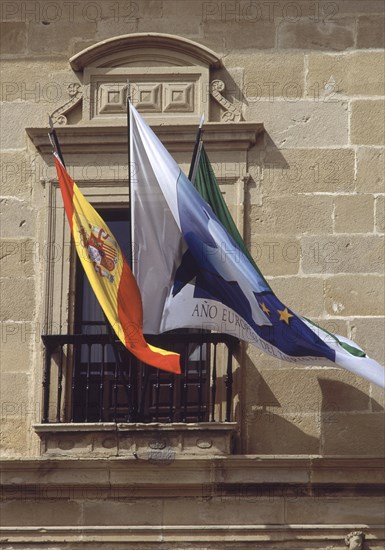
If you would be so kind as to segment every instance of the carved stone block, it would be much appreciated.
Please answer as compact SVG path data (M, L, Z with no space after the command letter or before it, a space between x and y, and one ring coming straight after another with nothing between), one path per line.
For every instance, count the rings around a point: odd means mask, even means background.
M131 87L131 96L134 104L141 112L151 112L162 113L162 98L163 92L161 83L151 82L141 82L139 83L134 83Z
M164 83L164 112L194 112L194 97L195 87L193 83Z
M119 83L104 83L100 85L98 92L98 103L99 107L98 112L103 114L126 113L127 91L128 87L127 84Z

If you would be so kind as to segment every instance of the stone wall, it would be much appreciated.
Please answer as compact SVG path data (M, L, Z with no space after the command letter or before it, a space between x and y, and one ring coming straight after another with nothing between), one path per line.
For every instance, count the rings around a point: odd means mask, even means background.
M1 329L1 387L2 529L1 548L102 548L232 549L269 548L288 550L363 548L377 550L384 547L383 513L384 391L342 369L297 367L275 361L250 346L239 353L241 367L235 371L237 437L234 456L228 456L230 439L221 441L206 453L184 434L171 449L140 450L131 426L132 445L119 454L110 440L120 438L115 426L52 429L41 426L43 351L40 336L45 330L45 279L50 261L69 253L62 210L62 245L52 255L47 234L49 184L54 175L52 159L40 155L24 129L47 126L47 116L69 99L68 84L80 82L82 75L71 70L68 58L99 41L127 33L148 32L172 33L212 48L224 62L213 76L225 82L224 96L242 111L244 121L264 124L265 132L248 152L247 178L243 161L233 163L228 152L214 154L213 162L229 204L256 260L283 303L329 330L350 337L384 365L384 107L385 85L384 40L385 8L382 0L287 1L117 0L62 2L55 0L1 0L1 111L1 247L0 251ZM76 177L109 177L111 155L86 152L81 161L76 153L68 158ZM349 532L363 531L366 543L350 543L344 539ZM212 101L212 120L221 121L222 109ZM178 154L177 159L186 170L191 152ZM67 315L65 291L54 299ZM125 152L117 156L125 174ZM76 109L71 115L74 125L81 120ZM246 181L241 205L239 184ZM228 177L239 180L232 190ZM236 424L217 429L227 431Z
M382 0L318 2L230 2L154 0L88 2L18 1L1 2L2 97L1 112L2 247L1 252L2 331L1 350L2 376L2 452L8 457L39 454L39 441L31 426L39 419L41 404L41 331L44 318L42 288L45 269L44 232L45 189L41 182L51 173L27 136L25 127L45 126L48 114L68 100L67 84L80 80L68 65L69 56L104 39L131 32L171 32L206 45L223 57L224 68L217 75L226 81L226 98L242 106L244 121L264 122L266 134L249 153L249 180L245 194L246 216L244 233L254 256L280 298L290 307L332 331L351 337L376 359L384 363L384 247L384 8ZM380 455L384 452L383 395L379 389L345 371L328 368L311 369L280 364L249 347L243 359L241 418L242 435L237 452L272 454Z

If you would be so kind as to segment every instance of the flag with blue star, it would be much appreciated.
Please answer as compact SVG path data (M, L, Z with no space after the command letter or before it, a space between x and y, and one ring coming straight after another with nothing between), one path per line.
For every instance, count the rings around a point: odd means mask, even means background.
M310 365L339 365L385 388L385 370L352 342L327 332L294 312L279 300L239 240L240 236L231 232L210 205L190 182L135 108L130 105L130 140L131 170L132 230L135 246L134 271L142 296L144 312L144 333L155 334L179 328L196 328L230 334L254 345L270 355L285 361Z

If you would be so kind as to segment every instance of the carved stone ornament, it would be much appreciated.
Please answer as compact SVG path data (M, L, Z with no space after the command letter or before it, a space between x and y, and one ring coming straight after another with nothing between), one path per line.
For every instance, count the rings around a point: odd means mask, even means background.
M155 32L128 34L107 39L84 49L70 59L70 64L79 81L68 86L69 99L51 113L52 122L60 131L60 142L63 154L94 154L96 150L101 154L125 154L127 150L127 96L139 110L170 152L191 152L195 142L197 124L203 114L205 119L205 141L210 149L222 152L227 149L238 159L237 151L241 151L244 156L263 129L263 124L242 121L242 103L235 98L224 98L225 82L213 77L213 71L224 70L223 61L215 52L200 44L179 36ZM40 154L50 154L51 150L46 127L26 128L26 130ZM218 122L218 110L223 114ZM231 132L229 130L227 122L231 122Z
M353 531L348 534L345 538L345 543L349 550L364 550L364 546L365 534L361 531Z
M207 88L208 72L196 67L148 67L144 68L130 67L121 68L91 68L85 70L84 79L85 98L83 108L83 119L99 123L112 117L126 119L126 104L128 92L133 105L148 116L157 116L161 117L167 114L175 117L196 120L202 110L207 109L201 91Z
M225 83L218 79L214 80L210 83L210 92L212 96L221 106L225 111L221 116L222 120L226 122L237 122L241 121L242 117L241 108L236 103L232 103L228 100L221 94L225 89Z
M166 439L158 439L154 440L151 440L149 443L149 447L152 449L158 450L162 450L166 448L168 443Z
M70 99L66 102L60 107L55 110L51 115L52 120L54 124L62 126L67 124L68 120L67 119L66 114L71 110L79 103L82 98L82 94L81 85L78 83L71 83L68 87L68 91Z

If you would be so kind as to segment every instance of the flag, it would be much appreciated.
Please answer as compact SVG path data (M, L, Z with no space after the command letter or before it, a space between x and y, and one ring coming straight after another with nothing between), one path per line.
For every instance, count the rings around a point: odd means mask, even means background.
M341 366L385 388L385 370L348 339L330 334L306 319L297 315L277 298L249 255L226 228L212 209L190 182L137 111L130 106L132 178L132 227L137 254L134 269L143 300L145 314L144 323L146 332L153 333L184 327L213 330L222 333L226 333L253 344L274 357L296 364Z
M240 234L228 208L221 192L219 186L203 144L202 144L198 166L194 183L195 187L203 198L211 207L221 223L232 237L262 278L263 276L246 246ZM268 285L267 281L265 280L266 285Z
M194 184L196 188L204 199L211 205L215 214L249 259L257 271L262 275L250 254L232 218L219 187L219 185L203 145L201 151L201 155ZM336 357L335 362L353 372L365 378L368 378L364 371L370 370L370 364L372 372L377 374L369 375L369 379L380 386L384 387L384 378L385 370L379 365L371 359L367 357L364 351L352 341L337 335L331 333L322 328L308 319L298 316L307 325L324 341L328 343L332 343L336 353Z
M66 213L78 255L94 292L108 320L118 337L130 352L146 364L171 372L180 373L180 363L178 354L151 346L145 341L142 330L143 319L142 304L138 286L117 242L106 224L101 217L85 198L65 169L59 158L55 154L55 164Z

